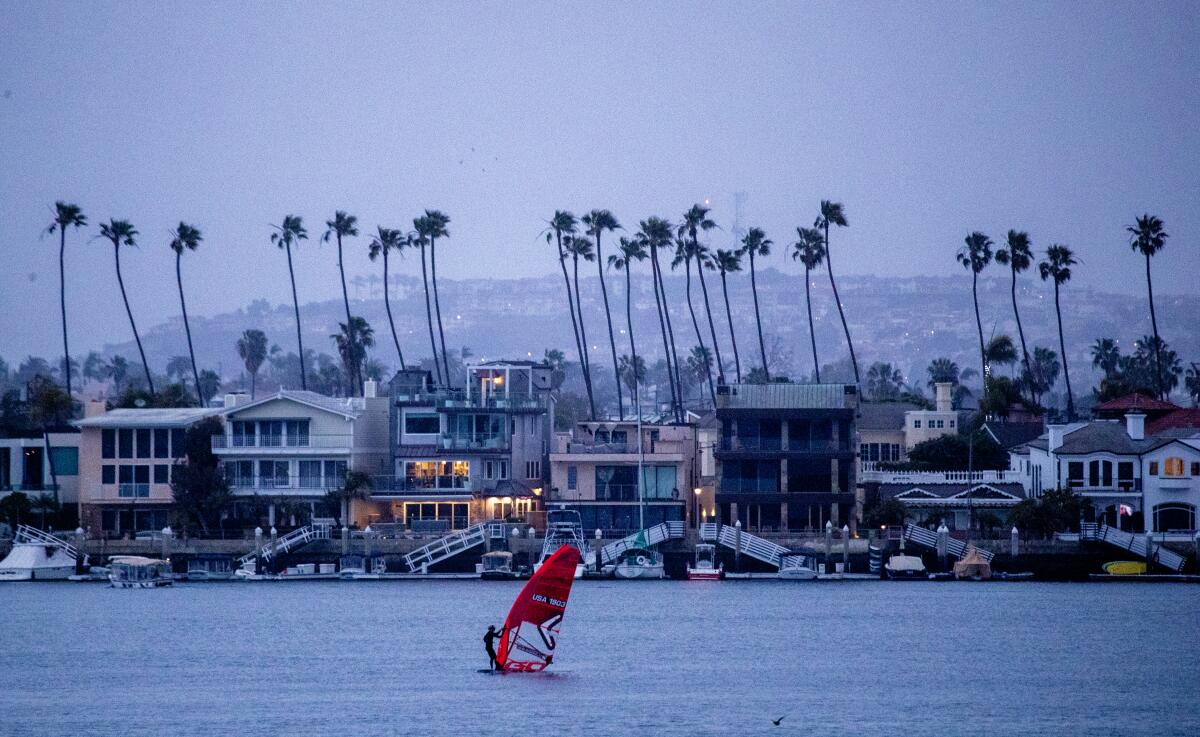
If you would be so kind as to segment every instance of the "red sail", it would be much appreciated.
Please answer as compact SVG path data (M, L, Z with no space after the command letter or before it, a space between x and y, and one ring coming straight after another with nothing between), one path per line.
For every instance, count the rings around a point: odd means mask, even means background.
M552 662L560 625L571 589L576 569L581 560L579 550L564 544L542 564L523 588L509 612L497 656L497 664L503 671L540 672Z

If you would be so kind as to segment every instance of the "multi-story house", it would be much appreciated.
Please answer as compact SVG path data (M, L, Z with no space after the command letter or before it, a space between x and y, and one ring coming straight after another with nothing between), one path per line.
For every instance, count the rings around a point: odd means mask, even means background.
M855 459L857 446L855 418L858 401L856 386L840 384L738 384L719 387L716 412L721 434L716 452L718 486L715 501L723 524L739 521L749 530L788 530L822 528L826 522L855 525L856 479Z
M907 460L909 451L919 443L958 432L959 416L952 406L952 384L943 382L935 385L935 408L929 411L915 404L904 402L862 402L857 419L859 458L859 475L868 470L874 470L877 463L900 462Z
M185 458L186 430L204 419L220 414L221 408L122 408L105 411L101 403L86 404L85 418L74 423L80 430L79 447L80 524L104 535L116 536L148 530L159 530L168 525L173 498L170 483L173 466Z
M548 456L553 414L553 368L547 364L528 361L495 361L469 366L464 387L436 388L429 373L416 368L398 372L391 382L389 422L391 451L391 472L375 480L369 502L359 506L364 521L401 522L410 529L434 531L461 529L483 519L523 518L531 521L549 481Z
M377 383L365 382L364 397L335 398L309 391L285 390L251 402L242 394L227 395L223 412L224 434L212 436L212 450L219 459L234 496L240 500L232 516L256 523L260 509L265 506L267 525L292 524L291 516L312 517L317 503L331 491L343 487L348 471L359 471L374 476L387 472L390 450L388 442L388 398L378 396ZM277 520L277 509L282 503L288 510L288 520Z
M696 471L697 427L686 424L642 424L640 447L637 421L580 422L571 432L557 434L550 458L550 485L547 502L579 512L585 531L600 529L608 536L618 536L668 521L680 521L697 516L699 498ZM639 459L642 471L640 498L638 478Z
M0 438L0 498L16 490L32 498L47 494L68 509L76 510L79 499L79 454L80 432L73 427L55 428L44 435ZM45 451L49 444L49 456Z

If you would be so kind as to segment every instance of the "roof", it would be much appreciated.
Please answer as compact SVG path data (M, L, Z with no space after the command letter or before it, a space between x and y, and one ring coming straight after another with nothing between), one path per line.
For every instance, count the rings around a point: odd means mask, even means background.
M1167 411L1179 409L1178 405L1169 402L1163 401L1138 393L1133 393L1098 404L1093 408L1093 412L1125 412L1134 410L1149 411Z
M357 418L361 413L361 407L357 407L355 399L330 397L316 392L304 390L281 390L275 394L242 405L222 410L228 414L235 414L250 408L256 407L272 401L286 399L318 409L341 415L350 418Z
M899 498L903 501L916 502L926 499L943 501L957 498L961 501L971 500L978 502L996 501L1000 502L1026 499L1025 491L1022 485L1016 482L930 483L924 484L919 481L905 483L882 483L879 488L880 498L885 499Z
M1040 422L988 422L983 425L983 429L1004 449L1009 450L1038 438L1044 431L1044 425Z
M1129 437L1125 423L1117 420L1097 420L1082 425L1064 435L1061 446L1054 451L1058 455L1080 455L1099 452L1107 452L1119 455L1140 455L1172 441L1171 437L1149 436L1142 440L1134 440ZM1031 447L1048 450L1048 436L1043 436L1026 444Z
M144 427L172 428L188 426L205 418L221 414L224 410L220 408L203 408L190 407L186 408L119 408L110 410L104 414L86 418L76 421L75 426L82 428L94 427L105 428Z
M718 408L773 409L847 409L847 395L854 392L853 385L840 384L814 384L769 383L765 384L736 384L719 387Z
M493 492L489 492L488 496L534 497L533 487L523 481L512 479L506 479L498 482Z
M860 405L857 426L860 431L867 430L903 430L905 426L905 412L922 410L923 408L913 403L905 402L865 402Z
M1152 435L1159 435L1169 430L1182 428L1191 429L1200 429L1200 409L1192 408L1190 409L1177 409L1164 416L1148 422L1146 426L1146 433Z

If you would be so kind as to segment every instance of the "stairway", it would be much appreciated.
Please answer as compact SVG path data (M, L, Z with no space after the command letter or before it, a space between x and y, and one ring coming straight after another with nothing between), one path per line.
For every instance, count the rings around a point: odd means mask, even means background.
M718 532L718 525L714 523L706 523L701 525L700 532L701 539L708 541L715 541L724 546L774 566L779 567L784 556L791 553L787 548L745 531L740 532L740 548L738 540L739 531L733 526L721 525Z
M684 535L684 524L681 520L662 523L638 532L604 546L600 551L602 565L614 562L626 550L637 548L647 548L672 539L682 539ZM594 567L595 559L595 552L588 554L586 564Z
M74 546L59 537L27 525L19 525L13 542L40 544L61 549L73 559L78 559L78 551Z
M485 542L485 523L480 523L440 538L405 555L403 559L411 572L428 572L428 567L474 547L481 545Z
M1080 538L1086 540L1095 540L1104 542L1127 551L1150 562L1155 562L1167 569L1178 573L1185 567L1186 559L1177 553L1160 545L1149 544L1145 535L1126 532L1102 524L1100 525L1086 525L1081 528Z
M937 550L938 533L911 523L905 526L904 533L905 539L927 548ZM960 559L966 556L969 550L975 550L984 559L990 563L994 557L994 553L965 543L961 540L947 536L947 550L948 554Z
M261 548L240 558L239 563L242 567L246 567L255 561L260 556L265 561L269 560L275 556L283 554L294 548L299 547L317 539L328 539L330 535L330 527L323 525L309 525L297 529L277 539L273 543L269 541L263 544Z

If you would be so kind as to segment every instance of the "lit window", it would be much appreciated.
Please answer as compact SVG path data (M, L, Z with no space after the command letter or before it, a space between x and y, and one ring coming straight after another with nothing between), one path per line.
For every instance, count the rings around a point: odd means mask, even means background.
M1184 476L1184 463L1182 458L1176 457L1168 457L1163 464L1163 476L1168 477L1180 477Z

